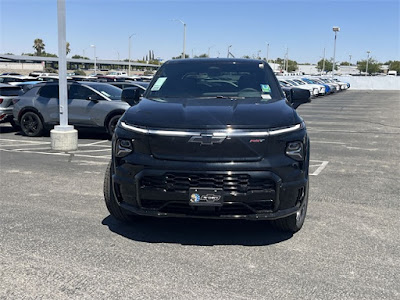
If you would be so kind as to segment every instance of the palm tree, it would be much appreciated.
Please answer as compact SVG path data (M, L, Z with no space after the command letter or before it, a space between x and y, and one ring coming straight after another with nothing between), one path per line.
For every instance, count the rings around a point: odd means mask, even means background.
M34 40L34 44L33 47L36 51L36 55L41 57L42 51L44 51L45 45L46 44L44 44L42 39L41 39L38 38Z
M70 52L70 43L68 42L66 42L66 54L67 56Z

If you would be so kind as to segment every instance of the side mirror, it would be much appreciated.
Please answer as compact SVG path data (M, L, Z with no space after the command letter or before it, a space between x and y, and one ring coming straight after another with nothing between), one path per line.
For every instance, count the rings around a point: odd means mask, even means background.
M141 93L140 88L136 87L130 87L122 90L121 99L122 101L126 102L131 106L135 105L140 102Z
M86 100L92 101L96 103L99 101L98 97L94 96L88 96Z
M291 91L291 98L290 102L291 102L293 107L296 109L302 104L311 102L311 98L310 91L304 89L296 88L292 88Z

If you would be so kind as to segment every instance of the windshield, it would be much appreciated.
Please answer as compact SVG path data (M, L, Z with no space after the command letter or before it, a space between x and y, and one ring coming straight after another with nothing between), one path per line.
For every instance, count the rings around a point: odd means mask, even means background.
M293 80L300 85L304 85L305 83L300 80L296 79L297 80Z
M289 85L288 83L283 81L279 81L281 84L282 85L285 87L290 87L290 83Z
M122 89L119 88L108 84L96 83L88 83L90 82L86 83L85 84L98 91L98 92L112 100L121 100Z
M215 60L203 61L198 60L167 63L160 68L151 84L148 88L145 97L151 99L180 98L221 98L238 99L249 98L272 99L282 99L283 95L275 77L269 67L258 61L225 61L221 59L220 61Z
M297 86L300 85L292 80L287 80L287 82L288 82L294 86Z

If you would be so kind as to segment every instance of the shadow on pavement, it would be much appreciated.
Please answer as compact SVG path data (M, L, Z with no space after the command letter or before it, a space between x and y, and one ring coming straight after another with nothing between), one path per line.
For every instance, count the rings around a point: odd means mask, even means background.
M2 125L1 127L0 125L0 133L10 133L14 132L17 133L17 132L11 125L9 126Z
M110 140L111 138L108 133L101 129L95 128L81 128L77 127L79 128L74 128L78 130L78 139L101 140ZM11 126L3 125L3 123L1 127L0 125L0 133L4 133L5 134L10 133L14 133L15 136L24 136L23 132L15 129L10 125ZM43 133L43 137L50 137L50 130L45 130ZM36 137L32 137L33 140Z
M274 229L265 221L222 220L193 219L157 218L147 218L136 220L129 224L121 223L111 216L107 216L101 223L107 226L111 231L129 239L142 242L155 243L172 243L186 245L211 246L216 245L232 245L255 246L262 246L274 244L287 240L294 234L281 232Z

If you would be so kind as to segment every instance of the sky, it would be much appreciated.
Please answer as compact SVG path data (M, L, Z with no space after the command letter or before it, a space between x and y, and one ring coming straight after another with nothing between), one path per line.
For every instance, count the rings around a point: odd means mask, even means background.
M210 52L210 57L226 57L228 46L232 45L230 52L237 58L245 55L266 57L269 43L269 60L284 56L287 48L289 58L300 63L315 63L323 57L325 47L327 59L333 57L334 45L334 37L333 26L339 26L336 47L336 61L350 61L354 64L357 60L366 59L368 50L373 58L381 62L389 60L400 60L400 0L361 1L357 0L292 1L216 0L212 1L200 0L167 0L163 1L149 0L66 0L66 12L67 40L70 44L71 52L68 57L76 54L94 58L94 50L90 45L96 45L96 56L100 59L126 59L129 55L129 36L133 34L131 41L131 56L133 60L142 59L151 49L156 56L166 60L183 52L183 26L177 19L184 21L187 25L186 40L186 54L191 56ZM12 53L17 55L34 52L33 39L40 38L45 42L45 52L58 54L57 17L57 0L0 0L0 53Z

